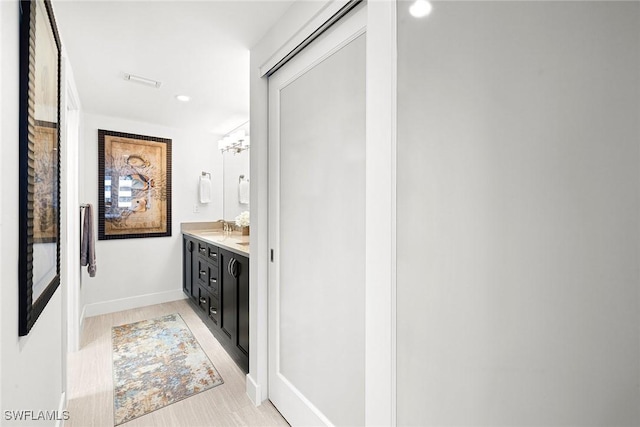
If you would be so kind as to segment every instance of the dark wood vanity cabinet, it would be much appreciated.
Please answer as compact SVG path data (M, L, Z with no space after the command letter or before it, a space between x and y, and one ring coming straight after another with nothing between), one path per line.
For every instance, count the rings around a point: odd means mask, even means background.
M236 350L248 356L249 352L249 259L224 249L220 249L221 270L222 282L222 308L221 321L220 325L222 330L229 339Z
M249 258L186 235L183 238L183 289L197 312L216 338L244 371L248 373L249 343Z

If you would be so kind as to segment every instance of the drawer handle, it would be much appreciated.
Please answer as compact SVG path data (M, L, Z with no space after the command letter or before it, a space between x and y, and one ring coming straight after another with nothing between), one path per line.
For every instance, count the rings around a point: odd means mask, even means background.
M217 283L217 279L213 278L210 278L210 282L213 283Z
M213 315L217 315L217 309L213 308L210 308L210 313Z
M206 275L206 271L205 270L201 270L200 273L200 275Z
M215 258L216 256L217 258L217 253L216 252L213 252L209 254Z
M206 298L202 297L201 296L199 300L201 302L199 303L206 304Z
M206 248L201 248L199 249L201 253L205 253L206 252Z

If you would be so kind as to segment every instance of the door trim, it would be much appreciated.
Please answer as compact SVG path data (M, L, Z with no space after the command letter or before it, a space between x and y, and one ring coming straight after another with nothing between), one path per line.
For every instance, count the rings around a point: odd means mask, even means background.
M66 247L66 258L62 266L63 282L67 284L65 292L67 347L64 351L73 352L80 350L80 340L82 328L80 284L81 278L80 268L77 261L79 257L80 225L81 218L79 196L79 157L80 119L81 107L71 66L66 54L63 48L62 65L65 85L63 114L65 118L61 132L64 143L65 155L63 159L65 173L63 173L65 208L64 212L66 232L61 243Z
M365 0L350 0L340 9L319 27L303 40L271 68L264 74L269 77L277 71L305 48L309 45L339 20Z
M366 246L365 355L365 425L396 426L396 174L397 31L396 7L409 6L410 2L382 1L372 1L368 3L366 69L367 75L366 104L367 116L366 135Z
M288 31L281 32L277 35L280 42L273 43L269 33L256 48L252 49L252 53L259 50L260 56L265 60L259 59L258 68L260 77L268 77L267 74L273 74L275 66L285 59L290 53L314 34L343 9L355 0L323 0L319 1L294 3L276 25L281 28L287 25Z

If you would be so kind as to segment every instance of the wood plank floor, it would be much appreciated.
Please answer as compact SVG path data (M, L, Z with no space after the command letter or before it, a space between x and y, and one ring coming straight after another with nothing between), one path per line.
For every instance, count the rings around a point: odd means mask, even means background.
M113 326L149 319L172 313L180 314L224 380L224 384L163 408L121 425L128 427L152 426L156 427L205 426L288 426L286 421L269 401L256 408L245 393L245 375L232 360L189 305L187 301L183 300L89 318L85 320L81 350L68 356L68 408L70 419L64 423L66 427L114 426L111 332Z

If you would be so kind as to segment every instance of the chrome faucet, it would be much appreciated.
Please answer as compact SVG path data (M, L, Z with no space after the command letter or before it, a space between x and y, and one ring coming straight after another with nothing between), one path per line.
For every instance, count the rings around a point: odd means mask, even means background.
M222 219L215 221L222 223L223 227L223 232L225 237L229 237L231 232L234 230L234 223Z

